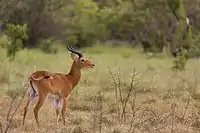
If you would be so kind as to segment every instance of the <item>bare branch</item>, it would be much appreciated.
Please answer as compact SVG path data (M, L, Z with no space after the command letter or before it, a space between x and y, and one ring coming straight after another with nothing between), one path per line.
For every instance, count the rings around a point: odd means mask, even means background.
M183 122L184 121L187 109L188 109L191 99L191 95L190 94L187 100L186 106L185 106L182 118Z
M131 84L126 98L123 106L122 116L123 114L122 119L123 117L125 122L125 112L127 104L128 101L131 93L134 87L133 88L133 83L135 79L134 80L135 76L134 77L135 73L135 68L133 74L133 75L131 79L131 83L129 84Z
M120 114L120 109L118 103L118 91L117 87L118 89L117 82L114 77L114 75L111 70L109 66L108 65L109 71L109 72L113 81L114 85L115 93L115 100L117 107L117 113L119 118Z
M3 133L3 127L0 119L0 133Z
M174 115L175 111L175 107L176 108L175 104L171 104L171 111L172 109L171 116L172 114L171 122L171 126L170 133L173 133L174 131L174 120L175 116L174 118L175 113Z
M95 133L97 130L98 128L99 133L103 132L102 131L102 127L103 113L103 100L102 102L103 98L103 96L99 91L97 96L95 96L95 103L92 114L93 114L93 132Z
M19 88L12 98L11 102L9 106L9 109L7 115L7 123L5 128L4 133L8 133L9 132L10 126L14 116L19 108L21 104L23 99L24 99L26 92L26 90L24 91L19 102L17 106L14 110L12 114L11 112L13 108L13 105L15 101L17 98L17 97L19 94L21 90L21 88Z

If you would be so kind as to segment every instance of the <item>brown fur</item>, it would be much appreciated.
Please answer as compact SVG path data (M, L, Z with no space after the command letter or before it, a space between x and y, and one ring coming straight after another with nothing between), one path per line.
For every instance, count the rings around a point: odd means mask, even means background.
M44 103L45 100L49 93L50 94L58 95L60 100L62 100L62 105L61 112L59 112L58 108L56 111L57 117L57 121L59 118L61 113L62 117L64 126L65 124L65 113L67 100L70 94L70 93L73 89L78 83L81 77L81 69L84 68L92 68L95 66L94 65L91 61L87 60L84 60L83 57L75 57L75 54L72 53L72 57L73 61L71 68L68 74L62 73L55 73L47 71L37 71L31 74L29 78L37 88L39 98L37 103L34 108L34 116L37 124L39 127L38 113L40 109ZM31 100L30 101L30 96L27 97L29 97L27 103L24 108L23 122L22 123L24 126L25 119L28 109L29 104Z

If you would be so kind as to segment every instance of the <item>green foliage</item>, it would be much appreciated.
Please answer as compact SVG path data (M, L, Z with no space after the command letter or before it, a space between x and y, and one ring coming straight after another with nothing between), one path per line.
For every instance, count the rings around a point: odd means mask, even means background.
M7 35L3 34L0 36L0 48L6 48L10 43L9 39L8 39Z
M188 58L188 51L184 49L182 49L182 50L178 55L173 62L172 70L179 71L185 70L185 68Z
M18 25L11 24L7 24L7 28L6 33L8 37L10 42L12 42L7 45L7 55L11 61L12 60L14 59L16 54L23 46L23 45L22 41L27 39L29 37L26 35L27 27L25 24L23 25L16 24Z
M196 57L200 57L200 34L196 35L194 39L192 39L191 48L190 46L189 54L190 59L191 58Z
M168 5L171 10L176 11L180 6L179 0L167 0Z
M39 45L40 49L45 53L50 54L51 53L56 54L58 51L58 43L53 39L45 39L47 40L42 40Z
M173 39L171 45L171 50L173 50L176 46L181 47L185 46L190 47L190 46L192 42L192 35L191 26L186 23L186 18L187 18L185 5L183 0L168 0L168 5L170 8L173 14L176 18L177 23L177 27L173 36ZM185 65L185 60L184 51L175 61L175 65L174 67L181 70L184 69ZM188 55L189 57L189 53L187 53Z
M171 49L178 45L189 45L191 41L185 41L185 32L186 24L184 19L188 13L190 15L194 18L193 26L197 33L200 26L198 13L200 9L193 5L199 5L199 1L168 0L150 0L152 1L145 0L141 1L135 0L111 0L107 1L103 0L75 0L77 1L70 0L66 1L60 0L54 1L50 0L46 0L42 2L39 0L32 1L32 0L23 1L19 3L15 0L7 2L1 1L0 3L5 6L0 9L1 23L3 26L7 23L20 24L26 24L28 31L27 30L28 39L24 47L35 47L39 46L40 48L47 53L55 53L57 45L53 45L54 42L47 40L52 37L56 40L62 41L63 44L70 44L75 45L80 48L87 46L91 46L97 42L103 43L109 41L127 42L131 45L140 45L144 43L141 42L147 42L149 46L147 46L150 52L157 53L163 52L164 47L170 44ZM195 7L191 11L190 7ZM44 39L44 42L39 42ZM176 24L178 20L179 25ZM144 50L146 48L142 45ZM195 18L194 15L193 10L195 13ZM38 46L38 43L42 45ZM10 49L9 51L14 51Z
M96 3L91 0L87 0L81 1L83 0L77 0L75 3L73 9L72 7L73 16L71 19L67 18L63 21L66 23L71 26L69 28L65 33L65 35L69 44L77 44L81 47L82 46L90 46L95 43L95 42L98 38L100 33L102 34L102 32L101 32L103 29L99 21L98 17L99 9Z

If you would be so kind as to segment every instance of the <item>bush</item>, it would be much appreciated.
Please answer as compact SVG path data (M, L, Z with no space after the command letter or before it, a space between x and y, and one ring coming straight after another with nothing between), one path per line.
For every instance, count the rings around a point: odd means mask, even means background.
M178 53L178 55L173 62L173 64L172 69L178 71L176 70L180 71L185 70L185 68L188 58L188 51L186 49L182 49L180 53Z
M190 58L199 57L200 57L200 34L199 34L196 36L195 37L192 42L189 52L190 53L188 53Z
M68 30L67 28L64 34L64 35L66 39L65 40L68 44L75 45L80 48L86 46L91 46L96 43L96 41L103 37L106 29L105 25L101 17L100 10L96 2L95 2L91 0L87 0L81 1L83 0L77 0L74 5L71 11L74 14L72 18L67 18L63 21L68 25Z
M0 36L0 46L1 48L5 48L11 43L8 38L7 35L4 34Z
M58 45L59 45L55 40L50 38L51 39L46 39L41 41L39 45L39 48L45 53L50 54L51 53L56 54L58 51Z
M14 59L17 52L23 47L23 43L22 42L28 38L26 33L27 29L27 27L25 24L23 25L16 24L18 25L12 24L7 24L6 35L7 35L9 40L12 43L8 43L7 48L6 46L7 50L7 58L8 56L10 60L13 60Z

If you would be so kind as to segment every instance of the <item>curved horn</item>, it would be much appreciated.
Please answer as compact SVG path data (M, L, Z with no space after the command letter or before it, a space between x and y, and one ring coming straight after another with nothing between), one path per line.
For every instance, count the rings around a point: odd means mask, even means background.
M83 57L83 54L73 49L71 46L67 45L67 49L71 52L76 54L80 57L78 58Z

